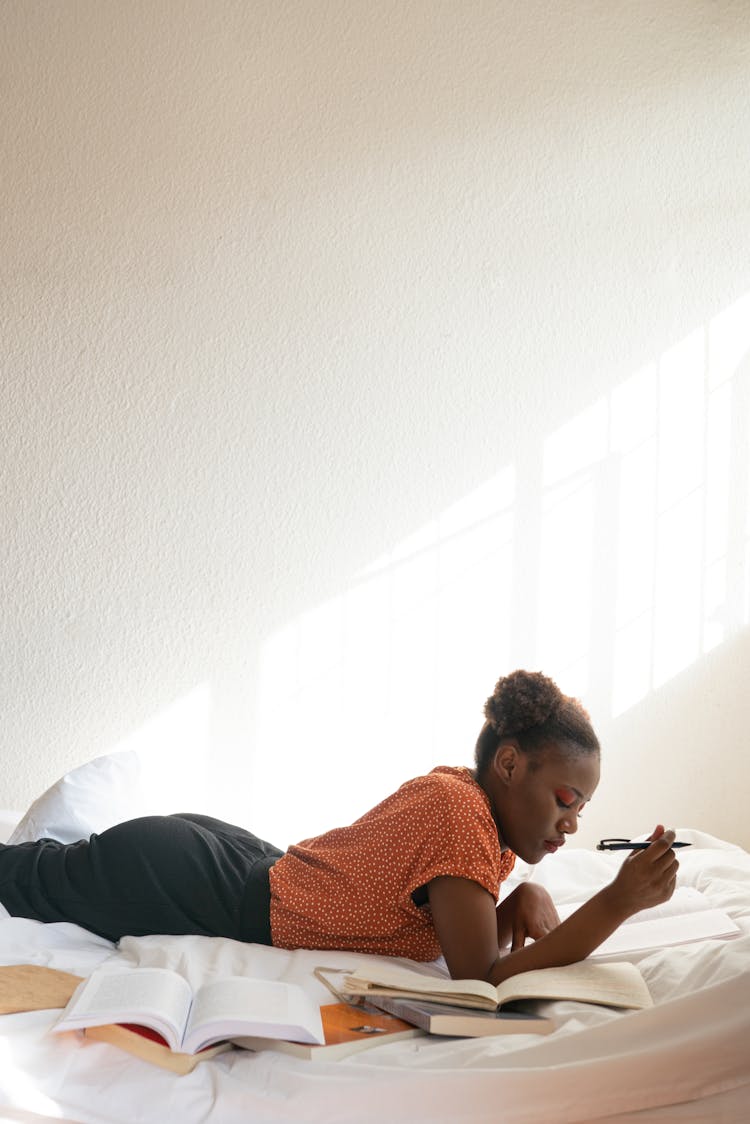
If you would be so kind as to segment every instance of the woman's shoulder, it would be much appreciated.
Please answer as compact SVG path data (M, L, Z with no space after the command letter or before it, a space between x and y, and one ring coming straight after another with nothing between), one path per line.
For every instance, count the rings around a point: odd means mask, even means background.
M428 798L434 798L447 801L476 802L484 803L486 798L471 769L466 766L437 766L427 773L405 782L394 796Z
M434 767L426 776L428 777L449 778L464 783L476 784L473 772L468 766L453 766L443 765Z

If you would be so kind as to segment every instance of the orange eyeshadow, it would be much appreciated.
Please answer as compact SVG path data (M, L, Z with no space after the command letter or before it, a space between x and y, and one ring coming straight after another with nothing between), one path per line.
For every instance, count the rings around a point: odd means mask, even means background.
M577 794L572 789L566 788L555 790L555 795L563 804L573 804L576 800Z

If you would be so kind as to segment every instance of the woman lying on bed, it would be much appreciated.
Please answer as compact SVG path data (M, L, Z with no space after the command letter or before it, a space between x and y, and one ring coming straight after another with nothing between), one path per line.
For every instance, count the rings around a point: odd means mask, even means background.
M79 843L64 844L50 840L0 846L0 900L10 914L50 922L71 921L114 941L127 934L204 934L289 948L337 949L431 961L443 954L452 977L486 979L496 984L517 972L583 960L630 915L671 897L679 865L670 847L675 835L657 826L651 847L626 857L615 879L561 924L548 892L533 883L523 883L496 906L501 884L511 872L516 856L532 864L555 852L577 828L577 819L599 782L599 743L584 709L542 674L517 671L499 680L485 707L486 720L475 747L476 768L442 767L409 781L350 826L335 829L282 851L242 828L200 815L149 816L127 821Z

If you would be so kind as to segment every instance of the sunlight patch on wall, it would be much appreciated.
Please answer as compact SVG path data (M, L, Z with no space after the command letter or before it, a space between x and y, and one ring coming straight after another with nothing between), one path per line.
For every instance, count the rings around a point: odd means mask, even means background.
M454 761L457 745L472 745L482 723L482 691L488 692L509 658L509 628L488 627L487 621L507 623L510 613L514 494L514 471L505 469L364 569L347 591L299 617L269 639L261 658L258 781L259 790L278 781L279 761L294 758L295 789L315 795L311 802L300 799L287 827L292 838L330 826L341 814L341 788L351 779L376 773L384 794L403 780L406 756L410 773L430 768L441 755ZM360 792L353 782L346 799L347 816L366 810L375 795L370 783ZM273 828L279 840L287 828L275 813ZM336 773L337 785L324 783Z
M539 645L540 662L573 682L578 693L598 699L598 711L619 715L748 623L748 380L741 381L738 369L750 350L750 295L698 328L553 434L545 442Z
M750 294L695 330L543 439L529 435L522 461L509 466L366 567L347 591L291 622L267 641L261 655L257 775L260 792L277 779L279 760L293 760L295 784L303 794L290 814L290 830L299 838L357 812L356 782L341 803L346 777L375 776L383 795L405 778L444 761L468 760L482 720L482 703L498 676L517 666L545 669L566 691L581 696L599 720L623 713L750 622ZM369 782L362 791L359 812L369 807L379 794Z
M653 506L649 512L652 527L646 575L653 573L652 596L643 603L638 621L639 642L626 659L622 637L632 621L617 622L616 645L620 644L613 685L613 713L617 715L651 689L663 684L748 623L745 569L748 553L746 512L740 496L748 490L748 399L738 368L750 350L750 298L746 297L667 351L649 372L649 398L655 401L652 431L640 445L651 462L630 502ZM620 588L628 584L628 572L623 566L617 575Z
M547 438L543 451L541 525L538 607L537 665L555 677L564 674L565 690L580 696L586 695L589 687L591 638L594 616L593 591L595 586L597 558L597 478L595 470L606 455L608 426L606 402L599 401Z

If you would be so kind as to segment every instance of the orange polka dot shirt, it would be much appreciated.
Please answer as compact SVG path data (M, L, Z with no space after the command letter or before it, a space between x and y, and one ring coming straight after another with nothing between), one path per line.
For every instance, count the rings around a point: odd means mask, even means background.
M290 847L270 870L272 943L279 948L337 949L404 957L421 961L434 960L441 952L428 905L417 907L411 894L437 876L454 876L476 881L497 899L501 882L511 873L516 855L501 850L488 798L467 767L440 767L409 781L350 826L338 828Z

